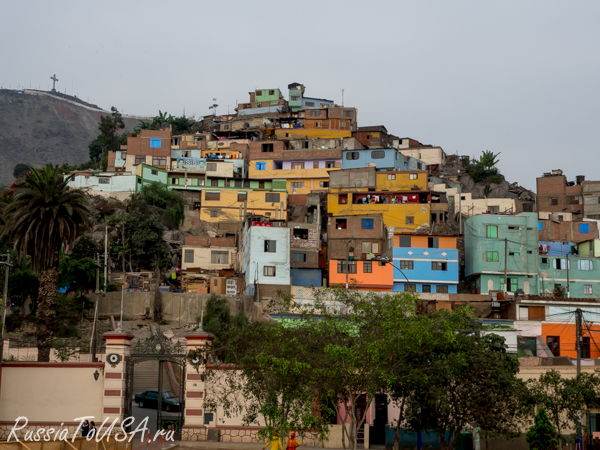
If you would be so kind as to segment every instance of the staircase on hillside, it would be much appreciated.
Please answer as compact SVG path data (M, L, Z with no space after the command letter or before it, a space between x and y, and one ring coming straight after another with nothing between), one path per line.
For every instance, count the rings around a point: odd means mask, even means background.
M132 396L143 391L153 389L158 389L158 378L159 360L150 360L137 363L134 368L134 375ZM173 387L168 373L167 364L163 362L162 367L162 389L171 392L176 393L176 391ZM173 370L177 370L176 366Z

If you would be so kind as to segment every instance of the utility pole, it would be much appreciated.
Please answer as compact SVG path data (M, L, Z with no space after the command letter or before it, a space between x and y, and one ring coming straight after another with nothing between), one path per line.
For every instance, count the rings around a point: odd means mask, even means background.
M567 298L570 298L570 290L569 271L569 264L570 266L569 259L569 255L567 252L566 259L567 270L566 274L567 280L567 285L566 290ZM561 248L562 250L562 245Z
M576 339L577 361L577 379L579 380L581 372L581 356L582 326L582 310L578 307L575 312L576 316ZM581 448L581 426L582 412L578 410L577 442L577 448Z
M462 185L458 188L459 193L458 200L459 206L458 205L459 220L459 234L461 235L463 234L462 225Z
M575 312L576 316L576 340L577 362L577 376L579 376L581 372L581 356L582 326L582 310L578 307Z
M507 281L507 269L508 249L508 243L507 238L504 238L505 247L504 250L505 255L504 258L504 292L505 294L508 290Z
M105 236L104 257L104 287L103 291L106 292L107 288L107 278L108 256L108 232L107 225L105 222Z
M3 359L4 342L5 334L5 323L6 311L9 304L8 301L8 286L9 270L12 265L10 263L10 253L7 253L7 257L5 262L1 263L5 266L5 274L3 291L1 311L1 322L0 326L2 327L1 333L0 344L0 364L2 363Z

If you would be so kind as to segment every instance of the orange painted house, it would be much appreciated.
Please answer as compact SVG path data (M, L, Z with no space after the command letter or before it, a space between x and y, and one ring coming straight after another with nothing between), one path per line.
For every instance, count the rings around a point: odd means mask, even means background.
M573 358L577 358L576 349L576 324L552 323L542 323L542 335L544 340L555 356L565 356ZM600 325L589 325L583 324L582 358L600 358Z
M345 287L346 279L346 264L348 263L349 270L348 277L349 286L358 289L372 290L391 291L393 284L393 267L391 264L381 265L376 261L369 261L353 260L349 261L341 260L329 260L329 285L341 285Z

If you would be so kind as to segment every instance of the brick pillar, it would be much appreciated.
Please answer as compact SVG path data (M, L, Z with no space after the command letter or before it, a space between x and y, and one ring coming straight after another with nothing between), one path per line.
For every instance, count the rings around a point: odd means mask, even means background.
M206 369L205 364L200 365L197 370L188 359L186 369L185 392L186 397L185 402L185 425L182 431L182 440L206 440L206 428L204 425L204 411L205 381L202 379ZM215 338L212 334L200 331L186 335L187 343L187 352L197 348L204 348L212 342Z
M103 420L110 416L111 423L117 415L123 421L124 407L124 397L126 385L126 362L129 358L131 341L134 337L132 334L124 332L107 332L103 336L106 341L106 357L104 379L103 406ZM116 365L109 360L109 355L116 354L120 356L120 360Z

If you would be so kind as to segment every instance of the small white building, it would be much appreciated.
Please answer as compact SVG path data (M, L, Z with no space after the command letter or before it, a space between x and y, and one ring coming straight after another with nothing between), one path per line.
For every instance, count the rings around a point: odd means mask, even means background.
M135 192L136 184L136 175L131 173L115 172L81 171L77 171L73 179L69 181L68 186L71 188L78 188L83 190L92 195L98 195L104 197L114 197L121 201L127 198Z
M258 295L258 298L273 297L278 289L289 292L290 282L290 230L284 221L258 222L247 221L242 238L242 270L245 275L246 295Z

